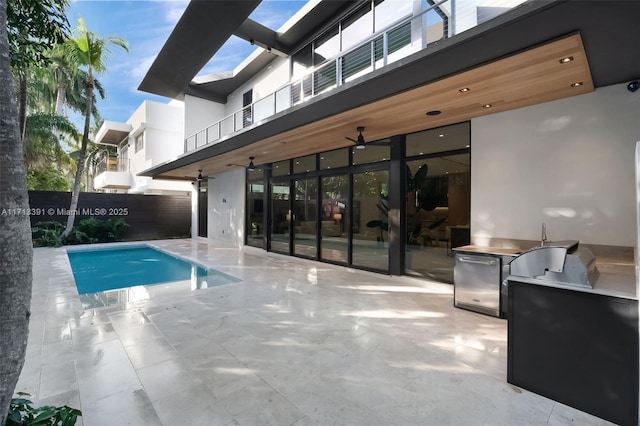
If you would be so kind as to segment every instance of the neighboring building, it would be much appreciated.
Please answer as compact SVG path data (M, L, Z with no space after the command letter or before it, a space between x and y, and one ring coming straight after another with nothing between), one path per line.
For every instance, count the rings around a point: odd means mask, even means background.
M155 180L149 177L138 176L139 172L166 162L183 153L184 125L184 104L176 100L166 104L149 101L144 101L125 123L105 121L96 135L96 143L117 147L117 156L105 158L98 168L93 184L95 190L106 192L153 194L191 194L193 186L189 183L172 180Z

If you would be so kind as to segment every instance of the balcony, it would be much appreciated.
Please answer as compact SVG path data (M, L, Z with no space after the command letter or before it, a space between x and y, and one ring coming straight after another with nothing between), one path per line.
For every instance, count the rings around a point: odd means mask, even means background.
M456 6L455 0L443 0L432 5L415 16L409 16L386 29L378 32L354 47L340 53L338 57L328 60L313 68L306 71L303 75L272 93L222 119L186 138L184 144L184 152L188 153L207 145L214 144L252 125L258 125L263 121L343 85L352 82L358 78L400 60L433 44L465 31L506 11L512 7L502 7Z
M130 160L125 158L108 157L97 166L97 174L94 180L93 185L95 189L130 189L133 181L133 177L130 171Z

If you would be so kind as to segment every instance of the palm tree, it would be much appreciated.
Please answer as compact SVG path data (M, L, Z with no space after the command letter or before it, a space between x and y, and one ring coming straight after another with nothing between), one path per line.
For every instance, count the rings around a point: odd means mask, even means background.
M66 115L67 106L76 112L83 113L86 107L85 84L88 78L87 71L79 68L79 64L75 63L74 57L69 56L68 49L63 45L57 45L46 54L49 61L48 67L39 68L34 90L40 92L40 96L49 104L48 108L55 107L52 111L59 115ZM105 95L104 88L94 76L94 87L102 99ZM100 120L95 103L92 112L94 121Z
M128 52L128 44L123 38L111 36L104 38L99 38L87 29L83 20L79 19L78 26L74 31L75 37L70 38L65 45L70 58L87 72L85 83L85 93L86 97L85 118L82 141L78 159L67 225L62 235L66 237L71 232L75 219L75 212L77 208L80 188L90 130L91 116L93 108L95 82L93 74L103 72L105 68L104 60L109 52L109 45L120 47Z
M18 121L18 111L12 77L7 30L7 0L0 0L0 201L0 207L6 214L0 214L0 280L0 327L2 331L0 342L0 409L0 425L5 425L10 404L24 361L26 349L30 311L32 272L32 250L29 217L26 213L29 207L22 145Z
M41 0L37 1L7 0L6 5L8 34L11 63L18 89L18 111L19 129L21 138L25 129L27 109L27 91L31 82L29 76L34 68L46 65L48 61L45 52L51 48L54 43L61 42L67 38L68 30L68 22L65 12L68 0Z
M45 168L53 164L57 165L60 169L75 170L75 163L66 151L62 144L62 140L67 141L67 145L73 145L79 138L79 133L74 124L64 117L56 114L40 113L28 114L26 120L25 133L23 138L24 142L24 152L25 164L28 171Z

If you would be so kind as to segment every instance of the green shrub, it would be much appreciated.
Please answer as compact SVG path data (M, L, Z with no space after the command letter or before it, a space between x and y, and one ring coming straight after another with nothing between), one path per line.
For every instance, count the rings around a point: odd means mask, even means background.
M9 426L72 426L76 424L77 417L82 415L81 411L67 406L56 407L52 406L34 407L32 401L22 397L30 395L20 392L18 392L19 398L13 398L11 402L6 425Z
M40 222L35 225L32 230L34 238L34 246L39 247L59 247L63 245L88 244L102 242L111 242L121 240L129 225L121 218L111 218L107 220L98 219L94 217L90 217L82 220L73 228L68 236L63 239L61 235L66 227L61 223L52 221L48 222Z
M61 236L65 228L63 224L53 221L48 221L44 222L38 222L32 229L32 233L35 247L59 247L63 245L62 236Z
M106 221L107 235L107 241L116 241L121 239L124 235L129 225L125 221L124 219L120 218L111 218Z
M81 230L77 227L73 227L68 236L64 239L63 243L67 245L84 244L88 244L100 242L97 238L93 237L85 232Z
M98 219L91 217L80 221L77 226L78 231L82 232L90 239L95 241L85 241L88 242L112 242L121 239L129 225L121 218L112 218L105 220Z

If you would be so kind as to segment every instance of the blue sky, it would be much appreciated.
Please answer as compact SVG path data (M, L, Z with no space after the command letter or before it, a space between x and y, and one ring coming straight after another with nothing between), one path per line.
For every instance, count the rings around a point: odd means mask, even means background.
M137 88L157 54L161 49L187 5L189 1L135 1L115 0L111 1L89 0L71 0L67 15L72 28L76 26L79 17L83 18L89 30L100 37L117 36L125 38L129 44L129 54L118 48L112 47L111 54L107 59L107 72L97 76L107 92L105 99L98 99L98 109L105 120L124 122L145 99L168 103L169 99L138 91ZM264 0L254 11L251 18L272 29L277 29L305 4L307 0ZM256 48L243 40L233 37L220 50L209 64L203 69L202 74L232 70ZM71 117L73 121L81 128L82 119Z

